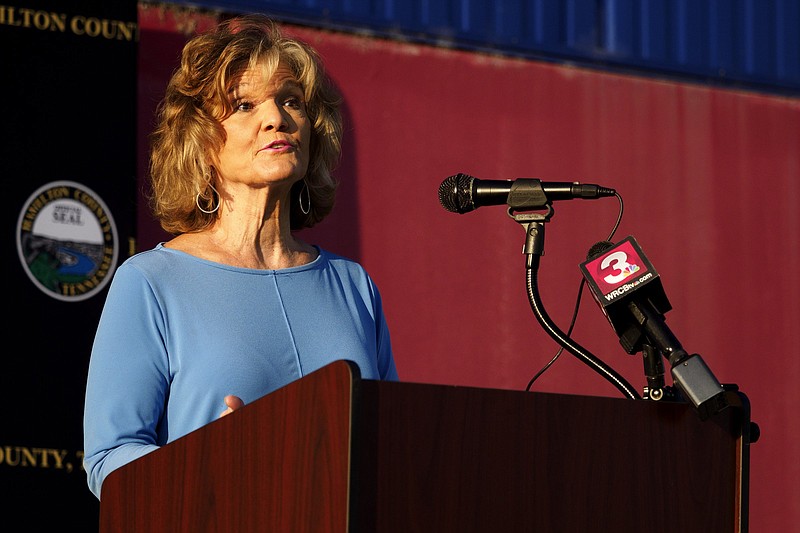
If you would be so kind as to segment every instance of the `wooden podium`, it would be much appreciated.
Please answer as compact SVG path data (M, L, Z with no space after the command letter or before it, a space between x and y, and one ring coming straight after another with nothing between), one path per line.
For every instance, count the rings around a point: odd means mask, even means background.
M121 532L367 532L611 532L718 533L747 531L749 452L749 408L732 406L705 422L686 404L423 384L361 380L356 365L342 361L330 365L113 472L103 484L100 512L100 533Z

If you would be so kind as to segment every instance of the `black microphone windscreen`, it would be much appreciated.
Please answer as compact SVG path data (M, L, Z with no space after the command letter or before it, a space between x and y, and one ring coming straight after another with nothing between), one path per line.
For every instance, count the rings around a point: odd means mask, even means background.
M611 248L615 245L609 241L599 241L590 247L589 251L587 253L587 260L590 261L598 257Z
M472 200L472 186L474 177L461 173L447 177L439 186L438 195L439 201L443 208L448 211L461 214L474 210L475 206Z

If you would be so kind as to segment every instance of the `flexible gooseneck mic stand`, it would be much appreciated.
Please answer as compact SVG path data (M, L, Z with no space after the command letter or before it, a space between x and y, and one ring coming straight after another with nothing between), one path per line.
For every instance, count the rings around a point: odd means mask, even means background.
M550 336L563 347L601 375L625 395L632 399L640 399L639 395L625 379L587 350L564 334L550 318L544 308L538 288L537 279L540 259L544 252L545 223L552 217L554 211L550 203L541 207L548 209L546 213L514 213L513 209L509 208L508 215L525 228L526 238L523 251L526 255L526 281L528 297L532 309L539 323Z

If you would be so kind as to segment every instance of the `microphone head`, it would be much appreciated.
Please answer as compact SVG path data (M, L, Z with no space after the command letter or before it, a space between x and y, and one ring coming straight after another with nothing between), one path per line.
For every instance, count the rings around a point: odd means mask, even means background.
M614 243L607 241L601 241L594 243L590 248L587 253L587 261L590 261L598 257L604 253L614 247Z
M445 179L439 186L438 194L439 202L446 211L462 214L476 209L472 196L473 184L474 178L466 174L460 173Z

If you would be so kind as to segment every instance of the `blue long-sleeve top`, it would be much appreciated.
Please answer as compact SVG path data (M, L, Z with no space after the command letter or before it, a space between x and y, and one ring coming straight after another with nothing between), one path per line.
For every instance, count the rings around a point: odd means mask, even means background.
M102 482L110 472L218 418L226 407L222 398L233 393L247 404L333 361L345 358L357 363L363 379L398 380L389 334L378 290L366 271L357 263L321 249L316 260L303 266L274 270L239 268L204 260L161 245L131 257L118 268L111 283L92 347L84 409L84 465L90 490L100 499Z

